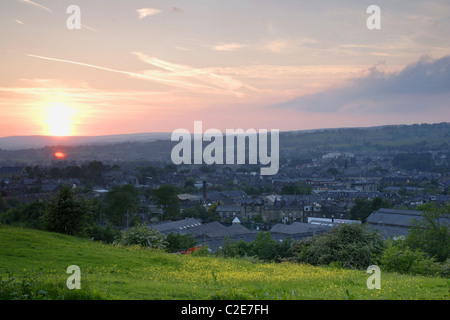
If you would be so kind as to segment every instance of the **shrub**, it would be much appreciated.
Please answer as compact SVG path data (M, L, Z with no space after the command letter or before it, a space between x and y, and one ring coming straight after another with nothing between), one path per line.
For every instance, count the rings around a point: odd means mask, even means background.
M427 203L418 207L422 212L421 220L415 219L410 223L410 230L406 239L406 242L409 247L413 249L419 249L427 254L431 257L435 257L438 261L443 262L450 257L450 204L439 207L431 203Z
M206 244L207 245L202 245L199 250L192 251L191 255L194 256L202 257L206 257L210 255L209 248L210 247Z
M442 272L442 268L436 263L434 258L429 258L426 253L419 249L414 250L410 248L402 241L398 241L395 243L390 242L388 247L384 252L381 258L381 263L385 271L409 274L432 275Z
M372 264L376 264L385 247L383 238L380 234L369 230L368 227L362 224L343 224L331 229L329 233L317 235L309 239L300 241L295 243L290 250L295 257L294 259L300 262L308 263L314 265L326 265L339 263L345 268L350 268L363 269Z
M188 234L183 235L176 233L171 232L167 235L166 239L167 243L167 248L166 248L168 252L176 252L182 250L186 250L193 247L197 245L197 241L192 235Z
M119 244L130 246L135 245L139 245L143 247L155 248L160 249L164 249L167 244L166 238L163 234L156 230L152 229L145 225L141 224L134 227L124 231L122 231L122 236Z
M95 241L100 241L105 243L110 244L117 240L121 239L121 234L119 230L112 226L112 225L109 224L105 226L101 226L95 225L90 228L88 232L91 239Z

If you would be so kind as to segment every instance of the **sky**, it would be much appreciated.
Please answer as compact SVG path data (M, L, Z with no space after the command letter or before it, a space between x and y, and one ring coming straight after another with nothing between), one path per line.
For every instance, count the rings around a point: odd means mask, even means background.
M315 1L283 0L151 0L1 0L0 8L0 137L27 135L84 136L152 132L171 132L182 127L193 132L194 121L202 121L204 129L278 129L282 131L345 127L361 127L395 124L450 122L450 1L321 0ZM375 3L380 9L380 29L368 29L367 22L374 14L366 9ZM74 11L67 9L74 4L80 9L80 29L69 28L75 21Z

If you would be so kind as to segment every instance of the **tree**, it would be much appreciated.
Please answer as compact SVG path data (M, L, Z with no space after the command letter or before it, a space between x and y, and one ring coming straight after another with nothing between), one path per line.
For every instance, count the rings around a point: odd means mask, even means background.
M258 257L259 259L266 260L273 260L277 257L278 253L278 242L272 238L270 232L260 231L256 236L254 240L249 244L249 255Z
M367 199L359 198L357 200L356 198L354 205L351 207L350 212L350 216L352 220L361 220L363 223L372 212L371 201Z
M351 219L355 220L359 220L364 223L369 215L373 212L378 210L382 208L392 208L392 204L389 200L377 197L372 200L365 199L361 198L356 199L354 204L350 210Z
M105 215L109 222L117 226L123 226L127 224L127 215L128 215L128 219L132 218L137 212L140 203L139 194L138 190L132 185L126 185L122 186L114 186L111 191L107 193L104 200L105 208ZM128 221L130 224L130 219Z
M435 257L438 261L442 262L449 258L450 254L450 204L447 204L439 208L435 204L428 203L417 207L417 209L422 211L422 220L414 219L410 224L410 229L405 243L412 249L420 249L426 253L431 257Z
M162 209L165 217L167 219L178 216L180 212L178 194L177 188L172 185L168 184L160 187L160 188L153 190L152 195L153 198Z
M43 215L43 226L45 230L49 231L78 236L83 236L87 227L86 222L86 217L89 212L89 208L86 201L77 197L71 185L66 185L54 196L48 201L45 212Z

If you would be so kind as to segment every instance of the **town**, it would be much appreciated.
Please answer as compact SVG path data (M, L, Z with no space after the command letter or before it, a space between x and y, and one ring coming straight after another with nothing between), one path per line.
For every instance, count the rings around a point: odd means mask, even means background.
M49 165L6 166L0 167L0 204L2 223L11 223L21 218L14 215L14 209L23 205L42 202L54 195L65 185L70 185L84 198L99 203L95 218L100 227L110 223L121 230L139 223L148 225L166 235L170 233L190 234L201 244L208 244L210 250L214 251L221 247L225 237L234 240L252 241L260 230L269 231L273 238L280 241L288 237L294 240L304 239L318 233L326 232L336 224L366 222L383 233L385 237L404 236L408 230L408 222L416 216L415 207L427 203L450 204L448 165L448 148L436 151L419 153L391 152L327 152L316 158L293 159L281 161L279 173L272 175L261 175L258 164L228 165L184 164L141 162L136 167L134 162L76 161L55 157ZM388 213L394 223L380 222L377 216ZM435 165L427 170L421 166L424 160ZM120 197L127 191L135 196L114 199L114 195Z

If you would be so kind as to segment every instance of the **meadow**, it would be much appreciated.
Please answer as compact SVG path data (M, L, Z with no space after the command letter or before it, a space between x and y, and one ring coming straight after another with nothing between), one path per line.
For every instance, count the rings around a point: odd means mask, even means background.
M364 270L348 270L336 267L318 267L294 263L265 263L242 259L237 259L169 254L165 252L142 248L107 245L89 240L60 234L22 228L0 225L0 298L5 299L45 299L144 300L200 300L215 299L238 300L342 300L346 299L365 300L448 300L450 296L450 280L439 277L415 276L381 272L381 289L368 289L366 283L369 276ZM81 289L68 290L66 282L70 275L65 272L70 265L78 265L81 271Z

